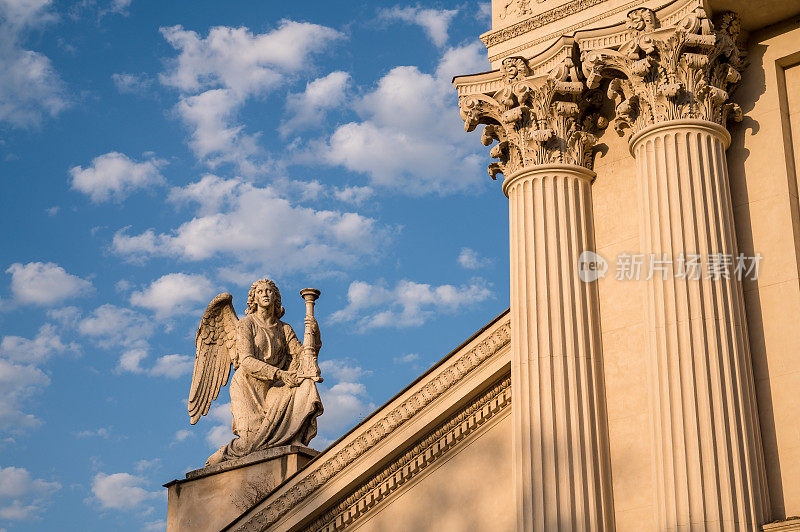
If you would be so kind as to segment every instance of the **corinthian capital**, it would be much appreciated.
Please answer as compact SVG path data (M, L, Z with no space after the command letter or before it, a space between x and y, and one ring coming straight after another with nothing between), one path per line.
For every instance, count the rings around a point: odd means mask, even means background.
M597 139L593 132L608 124L596 111L603 96L596 91L588 91L576 61L570 58L564 61L548 75L533 76L526 60L519 56L504 59L499 74L501 78L490 91L462 96L459 101L460 112L467 132L472 131L480 124L485 125L481 141L486 147L496 142L489 154L498 160L489 165L489 172L494 180L499 173L507 176L520 169L530 166L554 163L576 164L592 169L592 149Z
M708 120L724 126L729 118L741 120L741 111L737 104L730 102L730 94L740 80L745 63L744 56L738 45L741 29L738 17L730 12L721 14L715 26L702 8L698 7L673 27L661 27L654 11L647 9L637 9L628 14L627 27L634 36L617 49L604 49L585 51L581 56L582 69L590 88L598 87L603 77L612 79L608 87L608 97L614 100L616 109L615 128L622 136L624 127L636 132L650 125L664 121L685 118Z

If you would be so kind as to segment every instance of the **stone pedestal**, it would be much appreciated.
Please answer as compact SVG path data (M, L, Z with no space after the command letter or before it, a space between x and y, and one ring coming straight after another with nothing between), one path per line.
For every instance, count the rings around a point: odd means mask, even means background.
M218 531L263 498L287 478L305 466L318 452L310 448L296 445L288 445L257 452L240 459L188 472L185 479L174 480L164 485L168 490L168 509L167 532L192 531Z
M517 530L613 530L603 403L601 355L596 282L584 282L579 275L579 259L583 251L594 251L591 191L592 171L578 165L554 164L526 168L510 175L504 182L503 189L509 199L510 231L512 350L511 367L513 394L513 471L517 511Z
M707 268L713 262L738 256L725 151L731 139L725 127L704 120L674 120L647 127L630 138L639 180L643 253L680 263L681 257L700 256L703 271L687 277L680 272L655 273L646 282L647 339L652 392L655 470L658 488L658 529L663 530L689 529L752 530L759 528L769 510L741 285L730 263L725 273Z

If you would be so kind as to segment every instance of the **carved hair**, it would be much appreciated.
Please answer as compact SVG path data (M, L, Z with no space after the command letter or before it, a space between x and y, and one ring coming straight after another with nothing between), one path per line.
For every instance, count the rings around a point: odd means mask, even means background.
M273 281L265 278L255 281L251 286L248 293L246 313L248 315L254 313L257 309L257 305L255 299L255 292L259 285L266 284L271 288L274 302L273 307L276 319L280 319L285 314L285 310L281 305L281 296L277 287Z

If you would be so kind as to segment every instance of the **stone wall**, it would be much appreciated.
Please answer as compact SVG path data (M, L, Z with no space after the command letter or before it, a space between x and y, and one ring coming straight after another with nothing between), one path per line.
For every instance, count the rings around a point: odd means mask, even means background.
M511 479L509 473L511 466L511 422L509 408L495 422L463 442L453 452L386 501L385 505L375 508L374 513L352 529L367 532L405 532L409 530L454 530L508 531L513 529L514 517Z
M760 253L764 257L757 281L748 280L743 284L769 489L774 519L800 515L800 355L800 336L797 332L800 315L800 206L798 202L798 172L800 160L800 17L752 34L749 39L748 56L750 64L743 74L741 86L734 96L744 112L743 121L731 127L732 144L728 154L736 231L741 251L749 255Z

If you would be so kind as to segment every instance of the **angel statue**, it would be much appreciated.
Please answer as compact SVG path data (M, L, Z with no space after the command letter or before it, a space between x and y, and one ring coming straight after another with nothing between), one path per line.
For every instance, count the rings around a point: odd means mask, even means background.
M307 445L317 432L317 417L324 411L316 385L321 379L316 357L321 346L319 327L313 315L313 305L320 292L314 289L305 289L300 293L306 301L305 336L302 345L290 325L279 320L284 314L279 289L271 280L261 279L254 282L249 290L245 317L239 320L233 306L231 293L217 295L208 306L201 320L196 337L196 355L189 397L188 408L192 425L209 412L211 402L218 396L220 388L227 383L232 365L235 371L230 384L230 407L233 415L232 432L236 436L207 459L206 466L245 456L253 452L276 446L295 444Z

